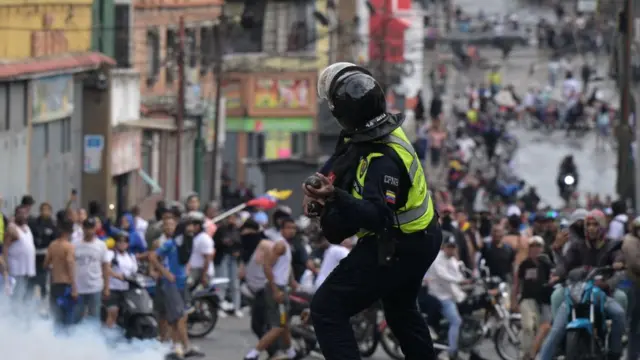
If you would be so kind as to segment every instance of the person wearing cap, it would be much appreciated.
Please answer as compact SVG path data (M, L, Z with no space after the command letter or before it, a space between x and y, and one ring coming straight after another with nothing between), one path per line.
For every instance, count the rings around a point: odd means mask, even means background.
M599 210L591 210L584 219L585 241L576 241L571 243L562 261L556 264L556 275L559 281L563 281L571 270L581 267L596 267L611 266L622 269L624 259L620 251L614 251L620 243L606 238L606 219L604 213ZM608 360L618 360L622 353L622 339L626 325L626 318L627 298L625 293L616 288L620 278L618 273L608 279L597 281L595 284L610 295L604 305L606 316L612 321L609 344L610 352L608 356ZM541 348L540 355L540 360L552 360L564 336L569 317L569 309L565 303L560 302L559 308L553 312L553 322L550 332ZM557 297L556 293L564 291L559 288L553 291L552 298Z
M329 242L338 243L351 236L358 234L359 243L334 270L317 291L311 304L311 313L319 344L327 360L352 360L360 357L349 320L351 316L363 310L377 300L382 299L389 325L401 344L406 358L433 359L435 354L428 330L415 302L425 272L438 254L442 236L421 163L410 141L401 126L404 121L404 115L388 113L384 89L368 70L354 64L341 62L331 65L322 71L318 83L318 96L327 102L330 110L342 129L334 153L316 176L319 187L302 186L305 194L303 205L307 216L319 216L323 231ZM324 210L313 214L309 213L309 204L320 204Z
M468 283L461 272L456 255L458 250L457 241L453 235L445 231L443 234L444 241L438 255L426 275L429 285L429 294L437 298L440 302L442 315L449 322L448 337L448 347L449 359L456 359L458 348L457 346L459 333L462 320L457 307L457 303L462 302L464 293L458 285L464 283Z
M204 214L198 211L191 211L186 215L186 220L193 225L193 245L188 263L189 275L189 283L192 288L200 284L207 289L209 285L209 280L213 278L214 274L214 269L213 262L215 251L214 241L206 232L204 226L205 218Z
M108 298L110 295L109 283L110 267L110 259L108 250L106 245L103 241L99 240L95 234L96 226L96 220L93 218L86 218L82 224L83 236L83 240L73 244L76 262L75 280L78 296L78 304L74 307L75 317L75 321L80 321L86 315L95 320L100 321L100 311L103 297Z
M543 239L539 236L532 236L528 242L528 255L519 266L515 277L511 294L512 310L516 312L519 310L522 316L521 344L520 349L525 359L531 360L535 358L540 347L551 326L551 314L550 303L551 287L547 284L550 280L552 275L552 265L550 259L542 254L545 244Z

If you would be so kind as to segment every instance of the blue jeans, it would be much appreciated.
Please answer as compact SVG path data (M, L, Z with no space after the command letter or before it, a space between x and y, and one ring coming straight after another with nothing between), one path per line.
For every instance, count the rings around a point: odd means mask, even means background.
M551 329L542 346L540 353L540 360L552 360L556 353L557 348L562 341L565 335L566 329L569 319L570 309L564 302L556 312ZM605 305L605 312L607 317L612 321L609 345L611 353L619 355L622 353L622 337L624 333L626 321L626 315L621 305L612 298L607 298Z
M221 289L225 293L231 297L235 310L240 310L241 306L241 296L238 275L238 265L237 258L229 254L225 254L221 262L216 268L216 277L225 277L229 279L228 288L224 285L225 289Z
M551 296L551 303L552 317L555 317L558 310L562 304L564 300L564 287L558 285L554 290ZM619 289L615 289L612 296L614 300L620 304L625 313L628 311L628 299L626 293Z
M79 322L83 319L85 314L94 320L100 321L100 313L102 298L102 292L96 292L98 293L83 294L79 294L76 305L74 307L74 316L75 322Z
M449 323L448 335L449 353L452 354L456 353L457 351L459 333L462 320L457 308L457 304L451 299L441 300L440 303L441 303L442 315L446 318Z

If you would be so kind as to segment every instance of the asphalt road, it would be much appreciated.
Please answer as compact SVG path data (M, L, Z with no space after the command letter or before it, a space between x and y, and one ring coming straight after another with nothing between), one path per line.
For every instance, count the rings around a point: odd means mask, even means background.
M208 337L194 341L197 346L207 354L206 359L215 360L241 360L257 341L250 329L250 323L248 317L240 318L229 317L220 320L217 327ZM499 359L496 353L492 342L486 342L479 345L478 352L488 360ZM385 354L380 346L376 353L369 359L376 360L387 360L391 358ZM267 355L264 355L265 360Z

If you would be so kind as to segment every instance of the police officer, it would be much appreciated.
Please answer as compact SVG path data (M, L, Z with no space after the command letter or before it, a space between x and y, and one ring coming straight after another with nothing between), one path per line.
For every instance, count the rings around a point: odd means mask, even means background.
M320 182L313 187L303 184L305 208L309 216L319 216L323 232L330 242L337 243L355 234L360 238L356 247L339 264L316 292L311 305L311 314L319 344L327 360L353 360L361 357L348 319L381 299L389 326L398 339L407 360L423 360L435 358L433 344L424 321L416 305L416 299L425 273L437 255L441 244L442 236L420 161L401 127L404 117L387 113L385 95L380 85L366 69L350 63L336 63L326 68L318 80L318 95L327 101L332 112L342 128L341 136L334 153L317 176ZM310 210L320 207L321 211L314 213Z

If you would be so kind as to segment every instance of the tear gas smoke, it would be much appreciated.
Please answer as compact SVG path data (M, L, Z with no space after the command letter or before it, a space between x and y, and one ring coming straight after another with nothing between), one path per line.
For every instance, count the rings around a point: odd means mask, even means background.
M121 360L162 360L169 350L167 346L156 341L125 341L117 331L106 331L96 324L83 323L63 330L56 330L52 321L43 319L35 306L17 308L7 303L6 299L0 299L0 333L2 358L14 360Z

